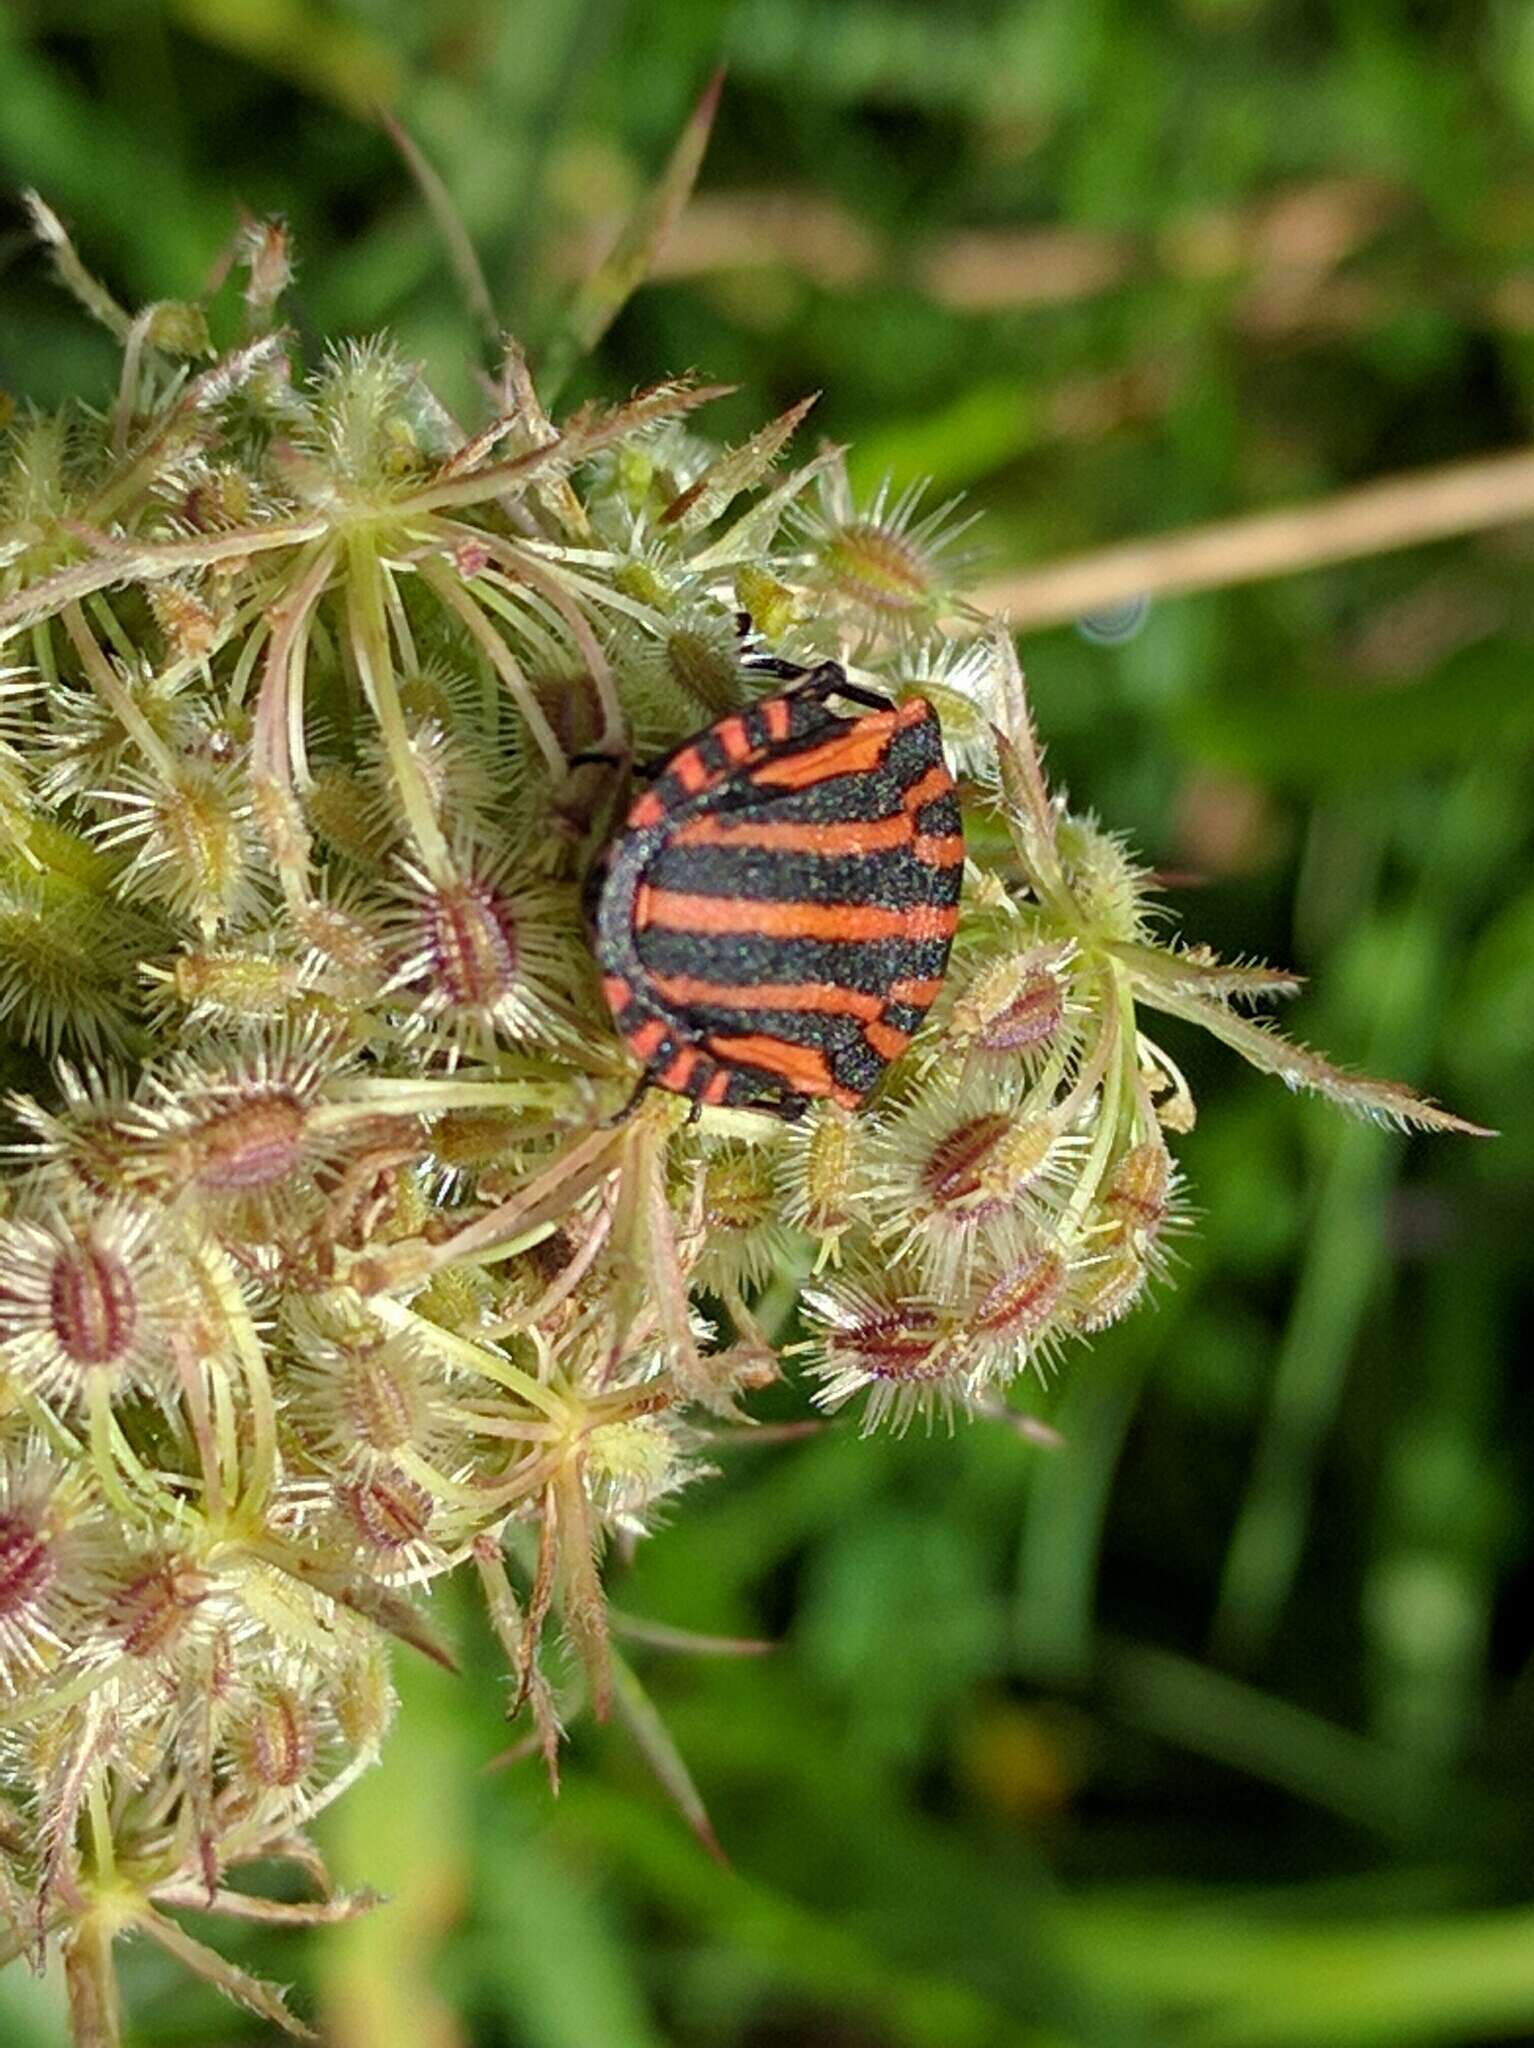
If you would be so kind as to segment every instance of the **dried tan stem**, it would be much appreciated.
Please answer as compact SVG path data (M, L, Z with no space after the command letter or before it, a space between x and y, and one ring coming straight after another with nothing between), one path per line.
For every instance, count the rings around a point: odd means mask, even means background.
M1534 518L1534 451L1522 451L1388 478L1315 504L1291 507L1109 547L994 580L977 593L982 606L1006 614L1015 631L1075 620L1141 597L1162 597L1240 584Z
M962 231L936 238L915 255L915 275L925 295L961 313L988 312L1081 301L1124 286L1140 275L1159 275L1199 283L1218 278L1246 281L1251 293L1236 309L1241 322L1269 331L1299 324L1314 305L1317 289L1336 267L1410 207L1408 193L1372 178L1338 178L1274 189L1240 208L1192 208L1172 218L1153 240L1065 224ZM694 195L654 259L653 277L681 277L766 268L797 270L828 290L854 289L879 276L911 273L909 242L882 235L856 213L818 191L776 187ZM578 272L596 259L588 235L565 253L566 266Z

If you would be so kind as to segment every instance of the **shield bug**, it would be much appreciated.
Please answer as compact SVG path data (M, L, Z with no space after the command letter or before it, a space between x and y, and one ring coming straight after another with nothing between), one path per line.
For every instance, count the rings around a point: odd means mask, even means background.
M604 992L620 1033L654 1084L704 1104L728 1104L797 1117L814 1097L856 1107L909 1042L941 987L956 922L964 852L959 809L933 705L918 696L899 704L852 686L835 662L808 671L772 659L754 665L797 682L707 726L664 759L609 850L594 921ZM861 707L854 717L832 709L833 698Z

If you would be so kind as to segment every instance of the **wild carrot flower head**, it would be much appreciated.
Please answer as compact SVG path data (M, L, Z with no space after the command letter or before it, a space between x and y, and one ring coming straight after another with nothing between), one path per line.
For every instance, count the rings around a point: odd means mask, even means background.
M100 1564L107 1535L89 1489L40 1439L21 1437L0 1469L0 1698L24 1696L66 1660L75 1636L86 1627L96 1605Z
M35 1219L17 1215L0 1222L0 1256L5 1276L0 1302L0 1348L16 1381L68 1408L80 1406L93 1383L115 1400L134 1392L167 1392L171 1383L169 1328L176 1304L177 1265L163 1238L163 1226L150 1208L121 1202L78 1203L46 1207Z
M964 606L965 516L910 489L858 501L834 452L789 466L804 403L728 449L698 431L709 390L682 378L556 420L512 349L485 419L460 427L391 343L346 344L308 372L276 314L292 261L280 224L242 230L232 291L213 306L118 307L40 201L33 210L61 277L121 342L124 376L106 414L21 415L0 443L0 1049L25 1090L7 1098L0 1197L0 1799L22 1822L0 1833L0 1904L16 1948L63 1943L82 2038L112 2004L111 1937L149 1938L280 2027L294 2022L277 1991L233 1970L171 1917L188 1902L266 1910L224 1873L284 1853L319 1894L272 1917L333 1919L368 1902L334 1895L302 1828L376 1758L391 1721L390 1648L450 1661L429 1613L430 1585L455 1569L475 1579L509 1666L508 1700L553 1768L564 1721L612 1694L604 1553L684 1506L706 1445L743 1426L752 1396L802 1359L818 1407L898 1429L992 1412L1164 1280L1186 1205L1171 1146L1194 1116L1188 1086L1153 1034L1157 1014L1199 1024L1258 1066L1369 1114L1436 1129L1457 1121L1402 1088L1348 1076L1246 1012L1294 981L1169 941L1146 874L1113 835L1047 790L1011 637ZM636 1032L658 1053L677 1019L663 1008L620 1035L592 950L616 833L691 778L708 825L756 785L709 796L704 755L655 782L655 759L716 724L709 760L749 753L752 709L827 660L861 693L935 704L968 833L951 956L919 1005L884 987L855 993L891 1058L868 1100L788 1099L789 1118L637 1085ZM753 850L732 1003L768 1008L753 981L782 980L760 938L783 877L770 834ZM837 1008L805 957L777 1013L784 1034ZM676 1085L729 1046L682 1035L664 1054Z
M856 630L901 636L932 629L945 605L957 595L974 557L958 549L959 540L973 527L977 515L963 513L957 499L924 510L925 485L918 482L896 494L887 479L864 506L856 502L844 467L833 463L818 478L815 496L803 502L795 514L805 553L803 582Z

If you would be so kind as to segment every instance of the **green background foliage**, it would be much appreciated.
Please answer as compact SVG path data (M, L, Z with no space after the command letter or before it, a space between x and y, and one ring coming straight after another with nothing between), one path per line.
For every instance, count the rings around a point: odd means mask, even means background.
M708 1862L619 1733L577 1728L557 1805L528 1766L478 1775L505 1739L497 1661L480 1624L452 1605L466 1676L402 1667L405 1712L385 1765L332 1814L326 1840L342 1878L390 1891L388 1910L316 1937L251 1936L243 1958L298 1987L337 2048L1213 2048L1534 2037L1530 1400L1522 1369L1534 1157L1534 851L1530 844L1530 535L1528 527L1157 606L1117 645L1068 628L1024 636L1023 653L1055 775L1186 885L1170 897L1194 935L1307 972L1296 1028L1340 1057L1422 1084L1503 1137L1405 1140L1287 1097L1210 1044L1179 1040L1203 1114L1182 1152L1202 1215L1175 1293L1073 1359L1046 1403L1068 1446L1052 1455L992 1427L860 1442L851 1427L740 1452L613 1581L622 1608L681 1627L778 1640L765 1658L637 1658L708 1804L735 1874ZM715 0L13 0L0 19L0 182L41 188L123 299L192 293L244 208L288 216L302 263L292 310L310 338L392 325L456 406L473 405L476 338L430 216L369 109L388 100L439 170L480 250L499 316L536 348L565 289L657 168L715 60L731 71L699 197L662 266L576 381L607 394L688 366L740 386L712 423L731 436L819 388L818 431L856 444L855 476L927 476L983 505L994 573L1100 542L1326 494L1377 474L1520 444L1534 396L1534 17L1522 6L1366 0ZM0 232L0 384L13 398L105 394L111 361L6 210ZM264 2031L140 1954L126 1972L140 2045L254 2043ZM27 2048L62 2040L54 1985L0 1978L0 2039Z

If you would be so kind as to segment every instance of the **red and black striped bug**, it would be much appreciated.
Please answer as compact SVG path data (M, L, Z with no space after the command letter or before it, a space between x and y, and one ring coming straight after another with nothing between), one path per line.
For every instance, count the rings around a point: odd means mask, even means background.
M964 853L960 813L934 707L921 697L898 704L851 685L836 662L807 671L786 662L759 660L754 666L798 681L703 729L664 760L610 848L594 921L604 992L618 1029L654 1084L702 1103L751 1107L794 1118L820 1096L856 1108L909 1042L942 985L956 922ZM838 697L864 707L854 718L832 711L827 700Z

